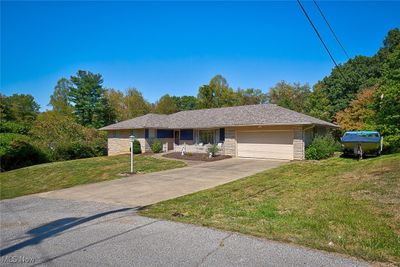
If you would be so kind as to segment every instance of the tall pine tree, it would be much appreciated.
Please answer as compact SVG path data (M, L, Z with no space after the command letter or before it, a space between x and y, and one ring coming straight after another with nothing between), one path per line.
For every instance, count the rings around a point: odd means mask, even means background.
M88 71L79 70L76 76L71 76L70 80L72 84L69 94L69 101L73 103L73 112L77 120L81 125L98 128L111 123L115 120L106 97L105 90L102 85L103 81L101 74L94 74Z

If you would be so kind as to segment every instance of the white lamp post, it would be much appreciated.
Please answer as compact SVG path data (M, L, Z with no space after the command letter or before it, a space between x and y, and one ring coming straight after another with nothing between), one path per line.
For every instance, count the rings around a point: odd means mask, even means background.
M132 175L134 172L134 146L135 136L133 135L130 136L131 146L131 162L130 166L131 164L130 169Z

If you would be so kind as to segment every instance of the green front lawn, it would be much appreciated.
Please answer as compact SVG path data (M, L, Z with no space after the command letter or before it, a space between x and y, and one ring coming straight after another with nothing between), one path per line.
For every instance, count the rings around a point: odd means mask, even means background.
M36 165L6 172L0 173L1 199L13 198L19 196L71 187L77 185L97 182L121 178L123 177L118 174L130 171L130 160L129 155L118 155L120 156L101 157L73 160ZM184 162L179 161L159 159L149 156L144 156L140 155L135 157L135 170L141 173L153 172L186 166Z
M372 261L391 262L400 266L400 153L357 161L352 159L336 158L320 161L295 162L248 177L222 186L152 205L141 211L141 215L207 226L248 234L260 237L303 245L318 249L343 253Z

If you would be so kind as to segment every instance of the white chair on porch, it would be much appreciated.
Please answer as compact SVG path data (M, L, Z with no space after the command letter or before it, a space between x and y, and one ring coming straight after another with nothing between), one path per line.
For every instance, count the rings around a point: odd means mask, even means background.
M164 143L163 144L163 152L168 152L168 142Z

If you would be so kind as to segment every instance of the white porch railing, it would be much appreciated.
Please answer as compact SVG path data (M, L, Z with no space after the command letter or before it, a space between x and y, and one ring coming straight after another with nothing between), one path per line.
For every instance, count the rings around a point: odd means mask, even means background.
M212 146L211 144L194 144L190 145L186 144L178 145L174 144L174 152L182 152L182 150L186 153L208 153L208 148ZM218 154L223 155L224 155L224 144L222 143L218 143L218 146L220 150Z

